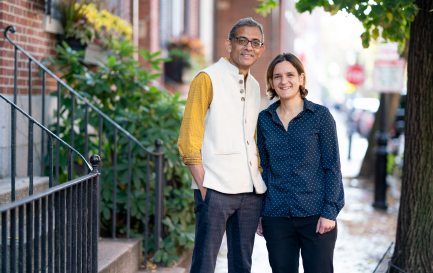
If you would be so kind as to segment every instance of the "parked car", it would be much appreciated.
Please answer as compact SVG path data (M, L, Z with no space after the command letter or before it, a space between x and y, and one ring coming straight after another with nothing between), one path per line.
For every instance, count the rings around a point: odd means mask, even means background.
M361 137L367 138L372 127L374 122L375 116L380 104L379 100L375 98L355 98L351 100L348 106L349 112L348 123L349 121L349 128L354 132L358 133Z

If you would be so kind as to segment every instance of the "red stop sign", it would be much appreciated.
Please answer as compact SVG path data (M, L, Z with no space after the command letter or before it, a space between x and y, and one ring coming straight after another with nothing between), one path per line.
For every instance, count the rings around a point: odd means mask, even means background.
M355 85L360 85L364 82L365 78L364 68L360 65L359 64L356 64L349 66L346 73L346 80L351 83Z

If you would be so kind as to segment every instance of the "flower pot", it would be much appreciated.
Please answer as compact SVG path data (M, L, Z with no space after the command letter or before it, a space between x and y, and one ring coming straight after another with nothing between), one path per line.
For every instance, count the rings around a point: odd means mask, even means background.
M58 37L59 44L62 44L64 42L72 49L76 51L81 51L85 50L87 46L86 44L82 44L79 39L74 38L70 37L66 37L63 35L62 35Z
M183 72L185 67L185 63L183 60L179 60L173 59L172 61L164 63L164 73L165 79L166 81L170 81L178 83L183 83L182 76L183 78Z

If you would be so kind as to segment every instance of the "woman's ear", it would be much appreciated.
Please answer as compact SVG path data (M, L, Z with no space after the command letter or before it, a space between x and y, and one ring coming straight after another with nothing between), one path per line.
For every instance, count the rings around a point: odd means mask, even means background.
M271 89L275 90L274 85L273 87L272 79L270 79L269 81L268 79L268 84Z
M305 88L305 75L306 74L302 73L300 75L300 85L304 86Z

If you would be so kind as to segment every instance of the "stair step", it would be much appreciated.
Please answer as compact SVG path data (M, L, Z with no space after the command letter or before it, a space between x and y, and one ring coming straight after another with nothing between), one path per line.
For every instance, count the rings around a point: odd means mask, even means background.
M169 268L159 268L155 270L143 270L136 272L139 273L186 273L188 272L187 269L180 267L173 267Z
M173 267L169 268L159 268L155 270L143 270L136 272L139 273L186 273L188 272L187 269L180 267Z
M105 238L98 241L98 273L137 273L140 266L142 260L141 247L141 240L127 239L107 239Z
M187 273L190 271L190 267L192 255L192 250L188 251L186 251L182 257L180 257L179 261L174 265L170 267L158 267L154 269L141 270L136 273Z
M11 199L11 178L6 178L0 179L0 205L10 203ZM16 200L18 200L28 196L29 182L29 177L19 178L17 177L15 181L15 188ZM41 192L48 188L49 178L47 177L41 177L35 176L33 179L33 183L34 187L33 192L36 193Z

